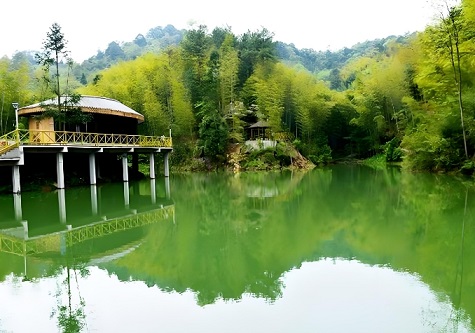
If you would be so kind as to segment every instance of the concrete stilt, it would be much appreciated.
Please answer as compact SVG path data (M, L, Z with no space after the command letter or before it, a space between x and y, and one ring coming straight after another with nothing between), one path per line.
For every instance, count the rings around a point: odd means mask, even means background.
M96 169L96 164L95 153L91 153L90 155L89 153L89 168L90 180L90 184L93 185L97 184Z
M98 215L98 199L97 186L95 185L91 185L90 191L91 193L91 209L92 213L94 216Z
M14 165L12 168L12 175L13 189L13 193L16 194L20 193L21 192L20 177L20 170L18 165Z
M64 224L65 222L66 224L66 206L65 195L65 191L64 189L60 189L56 192L58 192L59 214L60 223Z
M153 177L152 179L150 179L151 196L151 200L152 204L156 204L156 181Z
M24 240L27 240L29 237L28 230L29 232L28 221L23 221L21 222L24 230Z
M125 181L123 185L124 187L124 204L126 209L129 209L130 205L130 193L129 184L126 182Z
M169 152L165 152L164 159L164 171L165 177L169 177Z
M14 197L13 195L14 201L14 205L15 217L16 221L22 221L22 211L21 194L19 193L14 193Z
M153 152L151 153L150 154L149 160L150 166L150 177L151 179L155 179L156 178L155 173L155 156Z
M122 162L123 176L123 180L124 182L128 182L129 181L128 170L128 161L127 154L123 154L122 157Z
M97 179L101 179L101 160L99 156L98 157L96 160L96 177Z
M170 199L170 182L169 177L166 177L165 180L165 186L166 198L169 199Z
M64 189L65 187L64 174L64 170L63 153L58 153L56 154L57 166L57 188L60 189Z

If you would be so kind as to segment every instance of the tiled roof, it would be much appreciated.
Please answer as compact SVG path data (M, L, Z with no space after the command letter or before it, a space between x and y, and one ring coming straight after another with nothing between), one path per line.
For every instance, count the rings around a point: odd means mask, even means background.
M114 99L104 97L83 95L77 105L79 107L85 112L100 113L110 114L138 119L140 121L144 121L144 116L127 106ZM23 107L19 109L19 115L41 112L41 108L45 105L56 104L57 102L56 97L42 102ZM61 103L64 103L64 95L61 99Z
M268 123L264 121L258 121L258 122L248 127L251 128L266 128L270 127Z

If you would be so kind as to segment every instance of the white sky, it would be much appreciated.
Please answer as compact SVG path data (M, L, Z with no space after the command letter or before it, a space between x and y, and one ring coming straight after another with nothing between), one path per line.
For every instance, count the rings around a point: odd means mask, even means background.
M172 24L178 29L189 28L191 22L207 25L210 33L215 26L224 27L228 24L236 35L242 34L248 30L255 31L264 27L275 34L274 40L293 44L298 48L312 48L316 50L335 50L367 40L421 30L431 21L433 9L428 0L294 0L290 1L274 0L243 0L232 2L216 0L164 0L160 1L142 0L118 0L112 1L94 0L69 1L65 0L14 0L3 6L9 11L3 11L0 20L0 57L4 55L10 57L17 51L32 50L39 51L50 27L55 21L59 24L68 42L68 48L74 61L80 62L96 54L97 50L104 50L111 41L123 42L133 40L139 33L146 34L150 28Z

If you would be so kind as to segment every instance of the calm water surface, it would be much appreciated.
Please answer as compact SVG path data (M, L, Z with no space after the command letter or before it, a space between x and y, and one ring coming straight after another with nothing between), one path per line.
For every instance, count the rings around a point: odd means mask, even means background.
M399 332L474 332L475 304L475 228L474 221L475 191L472 183L448 176L400 173L397 169L377 170L359 166L335 166L308 172L222 174L174 176L167 182L161 179L52 192L37 192L0 196L0 332Z

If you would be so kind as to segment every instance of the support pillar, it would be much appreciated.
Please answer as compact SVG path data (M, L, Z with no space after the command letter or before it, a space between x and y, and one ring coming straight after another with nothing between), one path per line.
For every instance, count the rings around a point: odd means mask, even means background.
M24 235L24 240L28 240L29 236L29 235L28 231L29 233L28 221L21 221L23 227Z
M151 200L152 204L156 204L156 181L153 177L152 179L150 179L151 196Z
M58 153L56 154L57 170L57 188L60 189L64 189L65 187L64 174L64 170L63 153Z
M97 179L101 179L101 159L99 155L98 158L96 160L96 177Z
M128 170L128 161L127 154L123 154L121 158L122 158L123 180L124 182L128 182L129 181Z
M90 181L90 185L96 185L97 183L96 168L96 164L95 153L91 153L90 155L89 153L89 167Z
M92 215L94 216L98 215L98 199L97 186L95 185L91 185L90 191L91 193L91 207Z
M165 177L169 177L169 152L165 152L164 159L164 173Z
M170 199L170 182L169 177L166 177L165 180L165 188L166 198L169 199Z
M16 221L22 221L22 207L21 198L22 198L20 193L14 193L13 197L14 201L14 205L15 217Z
M59 212L59 217L60 223L65 224L66 222L66 208L65 191L64 189L60 189L56 192L58 192L58 196Z
M21 192L20 179L20 170L18 165L14 165L12 168L12 176L13 188L13 192L14 194L18 194Z
M126 182L123 183L124 195L124 205L126 209L129 209L130 205L130 193L129 184Z
M155 173L155 156L153 152L151 153L150 154L149 160L150 166L150 177L151 179L155 179L156 178Z

